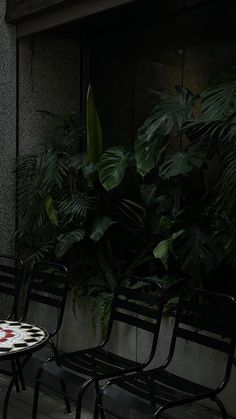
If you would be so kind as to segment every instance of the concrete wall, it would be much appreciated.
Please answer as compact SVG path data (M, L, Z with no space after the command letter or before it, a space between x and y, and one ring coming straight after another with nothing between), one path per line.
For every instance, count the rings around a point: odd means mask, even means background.
M79 112L79 74L80 72L79 59L80 50L78 41L73 41L69 39L60 38L43 35L33 35L35 36L23 38L19 42L19 146L20 154L28 152L37 151L37 147L45 142L45 130L48 122L40 111L48 111L61 114L65 112L75 111Z
M0 174L0 189L1 193L0 206L0 223L1 229L0 252L10 252L14 251L14 243L13 236L15 229L15 179L14 172L16 153L16 46L15 27L12 25L6 25L4 20L5 12L5 0L0 0Z

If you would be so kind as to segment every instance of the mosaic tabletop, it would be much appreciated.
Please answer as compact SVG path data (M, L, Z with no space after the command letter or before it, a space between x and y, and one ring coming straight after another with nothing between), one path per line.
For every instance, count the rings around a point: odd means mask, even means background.
M48 338L48 334L45 330L33 325L22 322L0 320L0 359L5 355L16 355L29 350L37 350L37 347L42 346L47 342Z

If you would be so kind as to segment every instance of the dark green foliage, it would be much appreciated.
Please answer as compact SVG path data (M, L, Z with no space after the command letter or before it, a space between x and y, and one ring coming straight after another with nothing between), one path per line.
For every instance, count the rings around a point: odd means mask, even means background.
M76 301L87 300L93 309L94 320L99 316L104 330L114 288L116 284L116 271L123 270L142 275L154 275L165 285L169 299L169 308L175 303L175 298L187 284L194 284L222 288L226 286L225 282L217 281L217 273L225 269L232 270L236 263L236 213L236 82L234 75L213 82L200 96L193 95L189 90L178 86L175 95L162 98L139 130L133 149L127 150L120 145L106 150L100 158L102 146L102 134L98 115L94 108L94 99L90 96L89 107L91 114L88 120L89 144L87 158L82 155L84 133L77 125L76 115L70 114L64 116L50 115L54 127L49 133L44 149L38 154L24 156L18 163L17 169L18 183L18 212L20 227L17 233L19 246L32 264L43 258L60 259L70 267L72 285ZM201 112L196 118L195 105L199 99ZM92 141L99 141L96 147Z
M81 133L76 127L76 115L65 115L65 120L57 115L50 115L54 129L51 140L47 139L44 147L38 154L25 156L20 159L17 166L18 190L18 213L20 226L16 234L18 246L31 267L40 260L47 259L62 261L69 267L72 286L79 302L83 297L87 299L93 309L94 319L100 319L104 328L112 293L116 284L116 272L122 268L126 268L133 263L134 256L133 252L142 251L143 241L137 242L137 235L141 236L144 229L144 218L145 212L139 191L139 185L135 179L117 191L107 192L100 183L98 174L96 161L91 162L93 151L92 140L98 136L93 136L93 129L90 133L90 145L89 164L81 153ZM113 181L120 183L122 179L122 167L126 164L119 161L122 152L120 148L120 155L115 154L112 169L118 170L118 182L114 176ZM106 154L112 155L109 150Z
M235 249L236 167L236 80L234 74L229 76L224 75L213 81L198 97L179 85L176 89L176 96L166 96L155 106L151 115L145 122L139 131L134 147L133 159L130 157L132 171L136 167L137 178L140 184L140 191L143 202L145 232L141 235L149 238L155 257L162 261L166 274L160 278L166 285L169 281L176 284L175 293L179 292L184 283L188 282L207 286L211 285L207 279L215 272L216 279L218 268L233 268L235 261ZM195 117L195 105L198 98L200 102L201 115ZM109 190L118 186L110 182ZM217 279L214 286L220 287ZM122 176L124 182L127 173ZM110 173L111 180L114 174ZM140 173L144 179L139 178Z

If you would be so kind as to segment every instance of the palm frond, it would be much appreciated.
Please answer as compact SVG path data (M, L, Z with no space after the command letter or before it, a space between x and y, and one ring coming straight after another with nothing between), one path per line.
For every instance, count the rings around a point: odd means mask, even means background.
M192 143L198 144L200 146L221 146L229 145L232 141L235 142L236 134L236 116L231 116L233 117L214 120L207 118L201 118L196 120L188 121L185 125L180 131L188 137Z
M222 163L222 174L218 184L219 192L219 201L220 205L227 209L230 214L232 210L236 205L236 147L233 143L229 147L225 148L224 156Z
M97 207L97 196L91 196L86 193L79 193L74 195L69 199L65 201L61 202L58 208L58 214L61 218L67 222L71 222L75 219L85 220L89 213L94 212Z
M205 161L205 156L201 152L191 148L189 148L182 152L177 152L170 155L164 163L160 166L160 170L159 172L160 176L164 179L169 179L169 178L181 175L186 175L196 170L199 170L203 165Z
M65 151L69 153L79 151L81 148L81 143L84 130L83 127L78 126L79 117L76 113L70 112L62 114L58 114L41 110L43 111L38 111L48 119L47 124L46 133L45 131L46 141L45 145L46 147L46 151L51 148L58 151Z
M18 216L22 219L29 217L36 210L36 214L38 213L37 208L38 206L40 209L40 200L44 197L41 188L41 168L43 156L41 153L40 155L36 156L31 155L23 157L18 163L16 170L17 182L17 212Z
M81 153L78 153L71 156L69 156L67 160L68 168L74 172L76 174L77 174L81 171L80 170L84 168L83 159Z
M230 75L226 74L222 74L219 78L211 83L207 89L202 92L201 97L201 110L204 116L212 120L218 119L235 113L236 107L236 74Z
M56 187L60 190L63 183L64 178L66 177L67 171L67 155L64 153L62 153L52 150L45 154L41 166L41 188L45 193L49 193L52 189Z
M131 231L139 231L143 229L144 228L144 224L145 210L143 206L138 203L133 201L129 199L123 198L118 206L119 221Z

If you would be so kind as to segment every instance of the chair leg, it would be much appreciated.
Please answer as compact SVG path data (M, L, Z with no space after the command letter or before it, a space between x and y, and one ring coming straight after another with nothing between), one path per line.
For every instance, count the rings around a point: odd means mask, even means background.
M96 399L94 408L94 412L93 419L99 419L100 408L99 407L100 400L97 398Z
M101 395L97 393L97 395L94 407L94 412L93 419L99 419L99 415L101 419L105 419L105 414L103 408L99 406L102 406L102 399Z
M76 412L75 419L79 419L81 418L82 402L82 397L78 397L80 398L77 398L76 407Z
M105 415L103 410L99 408L97 404L96 403L94 410L94 412L93 419L99 419L99 414L100 412L100 417L101 419L105 419ZM82 402L82 397L80 401L76 406L76 414L75 419L79 419L81 418Z
M60 382L63 394L64 394L64 400L66 407L66 409L67 413L71 413L71 406L69 400L69 399L66 395L68 394L67 391L66 385L64 380L60 379Z
M215 397L215 398L211 400L215 401L219 408L221 412L222 416L223 419L228 419L229 417L225 407L221 400L217 397Z
M91 378L83 384L80 389L79 393L77 397L76 404L76 412L75 419L79 419L81 418L82 402L83 396L86 390L94 381L94 380L95 379Z
M95 383L96 397L96 401L98 397L99 399L101 404L102 404L102 400L100 390L101 392L100 387L98 382L96 379ZM103 409L100 409L98 406L98 416L100 412L100 415L101 419L105 419L105 414ZM94 413L95 415L95 410Z
M71 413L71 407L69 399L67 396L67 390L65 382L63 379L60 379L61 389L62 387L63 396L66 408L67 413ZM52 340L50 338L49 342L48 342L52 349L55 356L55 357L58 356L58 351L56 346ZM55 358L55 361L60 368L60 362L58 362Z

